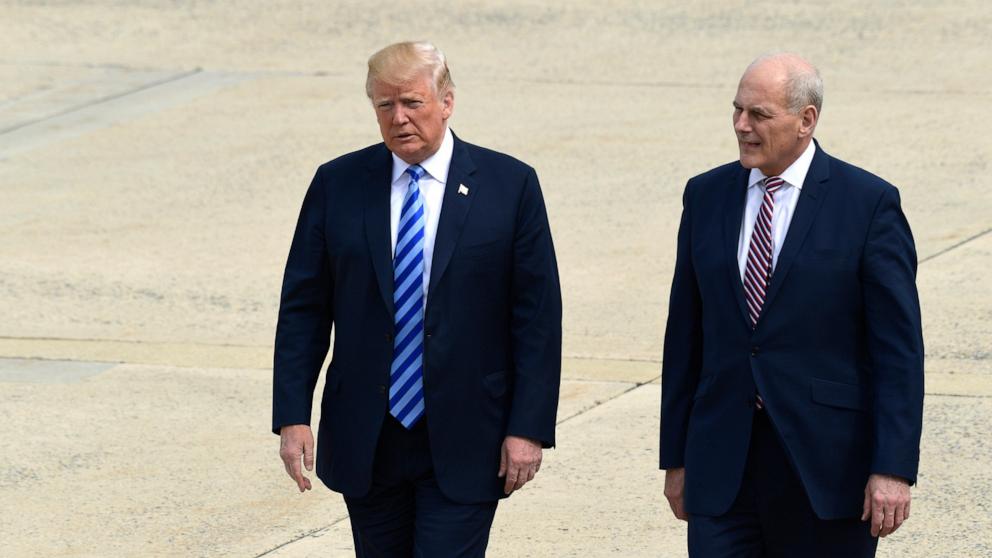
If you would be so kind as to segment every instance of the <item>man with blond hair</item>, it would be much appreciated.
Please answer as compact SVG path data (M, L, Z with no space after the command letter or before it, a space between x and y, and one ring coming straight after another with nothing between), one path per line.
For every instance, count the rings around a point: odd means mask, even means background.
M739 146L739 160L691 179L686 186L664 348L661 415L660 467L666 469L665 494L676 517L688 521L688 552L692 558L749 557L857 558L874 556L878 539L896 530L910 515L910 488L917 476L923 400L923 348L913 239L895 187L870 173L827 155L813 138L823 102L823 85L817 69L795 54L761 56L742 75L734 102L733 123Z
M358 557L483 557L498 500L523 487L539 470L543 448L553 447L561 361L561 299L556 260L541 190L534 169L514 158L460 141L448 127L456 92L444 55L428 42L389 45L369 58L366 87L384 142L337 158L319 167L305 197L286 266L276 336L274 366L273 431L281 435L280 458L301 492L312 487L300 465L312 471L315 446L310 424L314 388L334 330L334 346L322 396L316 460L317 476L330 488L345 495Z

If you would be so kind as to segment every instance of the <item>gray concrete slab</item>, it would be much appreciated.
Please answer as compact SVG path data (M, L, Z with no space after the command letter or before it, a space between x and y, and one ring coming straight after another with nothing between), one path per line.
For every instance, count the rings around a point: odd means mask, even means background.
M268 374L259 370L197 369L122 365L72 384L0 383L1 414L4 435L0 439L0 534L7 556L130 556L247 555L286 536L327 525L327 518L343 515L341 499L294 494L277 459L278 439L269 432L269 418L255 407L266 404L271 389Z
M205 72L195 69L182 72L121 70L113 73L105 72L98 76L57 87L49 88L9 101L0 110L0 159L66 139L85 135L101 128L130 120L145 113L184 103L193 98L250 78L244 74L217 72Z
M301 538L320 537L347 516L342 500L318 483L314 493L296 494L277 457L278 439L269 433L269 416L258 410L269 406L270 371L256 369L200 368L83 362L0 359L0 420L6 434L0 442L0 518L0 536L11 555L256 555ZM631 390L635 384L616 382L565 381L558 418L563 424ZM315 410L313 424L319 422L319 410Z
M684 528L668 516L655 466L659 361L682 188L688 177L736 157L729 111L737 77L753 56L770 49L798 49L821 67L828 89L818 136L824 148L897 184L918 244L928 372L923 464L911 522L881 547L880 556L985 556L988 552L989 447L992 297L983 271L992 267L992 190L987 177L992 151L988 39L992 13L982 0L950 3L842 0L830 3L621 1L608 3L516 0L458 5L429 1L403 12L386 2L156 3L98 0L86 3L8 2L0 9L0 131L0 226L0 504L0 536L7 555L98 556L116 555L289 556L346 555L350 540L341 498L323 492L295 495L276 458L274 437L268 433L269 364L281 269L303 191L319 162L379 140L363 88L365 58L383 44L407 38L429 37L448 53L458 88L453 128L465 139L522 157L539 169L558 250L565 298L565 362L559 443L535 484L502 506L493 535L492 556L683 556Z
M29 359L14 359L0 358L0 382L21 383L74 383L93 376L112 368L115 364L111 363L68 361Z

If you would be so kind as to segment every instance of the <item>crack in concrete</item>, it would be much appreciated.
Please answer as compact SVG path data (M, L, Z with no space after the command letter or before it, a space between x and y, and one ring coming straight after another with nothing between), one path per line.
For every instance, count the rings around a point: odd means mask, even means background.
M349 514L327 525L307 531L292 539L276 546L257 555L253 558L260 558L268 555L282 548L305 538L312 536L317 533L328 530L336 525L349 518Z
M940 396L945 397L950 397L968 399L992 399L992 395L967 394L953 393L925 393L926 397Z
M217 343L208 343L184 341L157 341L118 339L96 338L74 338L58 337L6 336L0 335L0 341L4 340L17 341L44 341L67 342L94 343L115 343L139 345L184 345L202 347L219 347L230 348L263 349L271 347L267 345L252 345Z
M137 67L114 63L97 63L75 62L45 61L47 60L18 60L0 59L0 65L7 66L31 66L54 67L84 68L93 69L115 69L131 71L152 71L156 68L146 67Z
M22 122L0 130L0 135L6 134L23 128L43 122L69 114L100 104L117 99L172 82L180 80L199 73L203 70L198 68L196 69L172 75L162 79L142 84L136 87L121 92L91 100L81 104L70 107L46 116Z
M926 257L919 261L920 265L965 245L991 232L992 232L992 228L987 229L961 241Z
M607 403L625 395L643 386L652 384L652 382L656 381L661 377L659 376L646 382L637 382L632 384L629 388L602 400L595 401L587 408L579 411L567 417L563 418L556 422L556 426L559 426L571 420L587 413ZM627 383L625 382L617 382L620 383Z
M651 358L643 358L605 355L601 356L589 355L571 355L563 354L562 357L567 359L576 360L603 361L631 362L642 363L660 364L662 360Z

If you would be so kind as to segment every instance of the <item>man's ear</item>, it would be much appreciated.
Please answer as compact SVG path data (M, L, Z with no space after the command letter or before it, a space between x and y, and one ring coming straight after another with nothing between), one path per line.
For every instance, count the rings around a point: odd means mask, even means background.
M442 116L445 121L450 117L453 112L454 106L454 92L449 89L444 95L441 100L442 106Z
M799 137L804 138L812 135L818 120L818 112L815 106L811 105L808 105L800 111L800 118Z

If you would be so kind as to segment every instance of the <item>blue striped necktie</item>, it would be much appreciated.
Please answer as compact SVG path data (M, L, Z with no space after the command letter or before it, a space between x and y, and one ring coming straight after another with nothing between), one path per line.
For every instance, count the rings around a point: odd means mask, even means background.
M394 318L395 330L393 356L390 379L389 406L390 414L409 429L424 415L423 366L424 296L423 290L425 218L423 201L419 188L419 181L426 171L418 165L411 165L406 171L410 179L401 212L394 259Z

